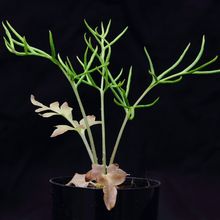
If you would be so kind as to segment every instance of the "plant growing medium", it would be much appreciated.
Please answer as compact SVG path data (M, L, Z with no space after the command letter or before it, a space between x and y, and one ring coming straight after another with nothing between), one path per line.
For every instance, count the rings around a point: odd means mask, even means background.
M149 54L145 47L144 50L149 66L149 74L152 80L146 87L136 101L132 103L129 99L129 95L132 78L132 66L129 70L126 79L124 79L123 69L116 76L110 69L112 46L125 34L127 27L113 39L109 41L108 36L110 29L111 21L105 26L102 22L100 27L92 28L85 20L84 23L89 33L84 34L84 41L86 46L83 58L76 57L79 65L82 67L82 72L77 72L71 62L69 58L63 59L60 54L55 51L54 40L51 31L49 31L49 36L50 52L46 52L30 45L24 36L22 36L6 21L3 25L6 35L4 39L7 49L12 53L19 56L38 56L49 60L55 64L64 74L71 86L83 118L79 121L73 119L72 113L72 109L66 101L60 105L57 101L47 105L43 104L35 99L34 95L31 95L31 103L37 107L35 111L41 116L46 118L54 116L61 116L65 118L67 123L60 125L56 125L51 137L55 137L69 131L77 132L81 138L85 147L92 165L92 169L85 174L75 174L71 181L66 185L74 185L78 187L88 187L90 186L103 189L104 195L104 202L109 211L115 206L118 186L124 182L127 175L115 162L115 156L117 152L122 135L128 121L134 119L135 115L136 109L151 107L157 103L159 98L151 103L147 104L142 103L149 92L158 85L176 83L180 82L185 75L199 75L219 73L220 70L207 70L205 68L217 60L217 56L207 62L197 65L204 53L205 39L204 35L202 39L201 47L196 57L191 64L179 71L175 71L175 68L181 63L191 44L188 45L174 64L161 73L156 73L155 69ZM113 94L115 103L124 110L124 117L115 142L110 159L106 155L106 131L105 116L107 112L105 108L105 96L108 91ZM80 87L83 83L93 88L99 93L100 99L100 120L96 121L95 115L87 115L84 103L80 95ZM91 126L98 124L101 126L102 142L102 158L97 158L96 147L93 138ZM98 74L99 78L93 77Z

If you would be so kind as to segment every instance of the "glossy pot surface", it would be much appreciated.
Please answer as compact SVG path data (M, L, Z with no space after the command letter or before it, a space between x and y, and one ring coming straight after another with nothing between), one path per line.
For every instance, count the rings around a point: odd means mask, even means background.
M103 198L103 194L102 189L86 188L81 188L72 186L68 186L64 185L72 178L70 177L58 177L50 180L52 187L52 220L146 220L157 220L158 205L160 181L144 178L127 177L123 187L119 188L118 191L116 206L110 211L107 210L104 204Z

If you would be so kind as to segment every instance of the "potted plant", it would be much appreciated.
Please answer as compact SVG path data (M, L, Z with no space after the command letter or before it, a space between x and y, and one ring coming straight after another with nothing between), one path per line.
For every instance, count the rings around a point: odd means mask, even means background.
M129 96L130 89L132 82L132 67L128 70L127 78L122 70L116 75L111 72L110 67L112 50L112 46L126 33L127 27L113 39L109 41L108 36L111 25L111 21L105 26L102 22L100 27L93 28L85 20L84 22L89 34L84 34L84 41L86 45L83 58L77 57L78 64L82 67L82 72L77 72L68 57L64 60L55 48L52 34L49 30L49 38L50 52L48 53L33 46L22 36L6 21L3 25L6 35L4 39L7 49L12 53L19 56L38 56L49 60L55 64L63 73L70 84L73 91L82 115L80 120L73 118L72 109L67 102L61 104L56 101L48 105L40 102L35 99L34 95L31 95L31 102L36 108L35 112L45 118L56 116L61 116L67 121L63 124L56 126L50 137L55 137L69 131L77 132L82 140L91 162L91 166L86 174L80 174L76 173L73 177L54 178L49 181L53 184L54 208L54 219L60 219L64 220L71 219L136 219L144 219L157 220L157 215L158 197L160 182L152 179L131 177L116 164L115 158L123 133L128 122L135 118L136 109L145 109L153 106L159 101L159 97L149 104L143 104L144 99L150 91L159 85L164 84L171 84L180 82L185 75L199 75L220 73L220 70L208 70L205 68L217 60L217 56L207 62L198 65L204 51L205 41L205 37L203 36L200 49L196 57L191 64L179 71L175 71L189 50L190 44L187 45L183 52L174 64L160 74L156 74L150 55L145 47L144 50L149 66L149 74L152 80L146 87L136 101L131 102ZM106 127L105 118L109 111L105 107L105 97L107 92L110 92L116 105L120 107L124 112L124 117L109 159L106 154L107 143L106 138ZM100 116L97 121L95 115L87 115L85 105L80 95L81 85L83 84L91 87L99 93ZM100 126L102 142L101 146L102 150L102 157L98 159L97 152L92 133L92 125ZM103 204L102 197L105 199Z

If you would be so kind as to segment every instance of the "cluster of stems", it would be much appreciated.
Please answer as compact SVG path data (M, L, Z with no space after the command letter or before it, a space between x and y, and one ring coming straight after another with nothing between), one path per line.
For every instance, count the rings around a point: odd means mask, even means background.
M190 47L189 43L175 63L160 74L156 73L152 60L146 48L144 50L149 66L148 72L151 78L151 82L146 87L134 103L130 104L129 95L132 79L132 66L129 70L126 79L123 79L124 76L123 69L117 74L112 74L109 64L111 60L112 46L123 36L127 29L126 28L112 40L108 40L108 35L111 25L111 21L105 26L102 22L100 27L92 28L85 20L84 22L90 35L84 34L84 40L86 47L83 58L76 57L82 68L82 72L77 73L74 68L68 57L64 60L56 51L53 38L51 31L49 31L49 37L50 51L49 53L34 47L29 44L24 36L22 36L6 21L3 25L6 35L4 39L7 49L12 53L19 56L36 56L45 58L57 65L66 77L70 84L77 100L81 113L86 125L87 136L81 136L91 160L93 164L99 164L93 137L87 118L86 111L80 96L79 89L81 84L85 84L92 87L98 91L100 98L102 142L102 158L103 172L106 172L106 167L114 162L121 138L128 121L134 119L136 109L141 108L148 108L158 103L159 97L151 103L147 104L142 103L148 93L155 87L161 84L166 84L177 83L181 81L184 75L198 75L219 73L220 70L203 70L208 66L217 60L217 56L207 62L197 65L204 53L205 37L203 36L200 49L195 59L186 67L183 70L176 72L175 69L182 61ZM105 107L105 95L108 90L113 94L115 103L124 109L125 116L120 128L108 163L107 164L106 147L106 131L105 116L106 112ZM98 72L100 77L97 81L93 74Z

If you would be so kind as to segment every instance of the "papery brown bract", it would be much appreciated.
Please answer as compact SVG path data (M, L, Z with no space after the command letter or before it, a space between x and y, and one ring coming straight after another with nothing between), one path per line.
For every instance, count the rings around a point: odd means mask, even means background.
M77 187L87 187L89 183L89 181L88 183L85 179L85 174L81 174L75 173L75 174L71 180L65 185L69 186L74 185Z
M92 164L92 169L85 174L75 174L71 181L67 184L70 185L72 184L79 187L83 187L88 186L91 181L93 181L93 185L95 185L99 188L101 187L103 191L104 195L103 196L104 202L107 209L110 210L115 206L117 197L117 186L123 183L124 182L127 175L127 173L121 169L118 168L120 167L116 164L112 164L107 167L107 173L104 173L104 166L102 165L96 164Z
M92 169L86 173L86 179L87 181L91 181L95 180L94 181L98 182L99 175L100 176L101 176L103 172L103 165L96 164L92 164Z

